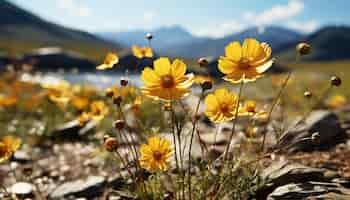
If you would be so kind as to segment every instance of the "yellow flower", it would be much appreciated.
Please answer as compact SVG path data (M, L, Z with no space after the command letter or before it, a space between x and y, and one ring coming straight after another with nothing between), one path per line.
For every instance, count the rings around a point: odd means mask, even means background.
M214 93L208 94L205 100L206 109L205 113L208 118L212 121L218 123L216 122L221 122L230 120L234 118L237 107L238 99L237 95L233 93L231 93L225 89L217 89Z
M134 56L140 59L145 58L152 58L153 56L153 52L151 48L147 47L140 47L136 45L133 45L132 47L132 51Z
M193 84L193 74L189 74L185 75L186 71L186 64L182 61L177 59L171 64L168 58L163 57L154 61L154 70L148 67L145 68L142 73L141 78L145 85L142 89L142 93L147 96L156 100L160 99L166 101L178 99L182 98L186 96L190 93L189 87Z
M252 100L247 100L242 108L240 108L239 113L240 116L250 116L265 117L267 113L264 111L258 111L257 108L256 102Z
M139 160L141 167L151 172L164 171L165 171L169 168L170 162L170 158L173 154L173 149L172 149L169 141L168 140L157 137L152 137L148 139L148 144L143 144L140 148L141 156Z
M79 127L80 126L84 126L87 122L91 120L91 115L88 113L84 112L82 113L78 116Z
M272 51L268 44L264 43L260 43L254 39L249 38L244 41L242 47L239 42L233 42L227 45L225 49L225 56L220 58L218 62L218 67L221 72L225 74L224 80L229 81L233 83L237 83L242 80L245 82L255 81L259 77L269 68L270 68L273 62L270 58Z
M21 139L10 136L4 136L0 141L0 163L10 158L15 151L20 147L21 143Z
M213 83L214 83L214 79L210 76L196 75L194 77L194 83L199 84L199 85L202 84L207 81Z
M78 96L74 96L71 101L72 105L77 109L79 110L83 110L88 107L89 103L89 99L86 97Z
M142 97L141 96L137 96L135 99L131 108L133 112L133 113L137 113L142 102Z
M61 106L65 106L69 102L71 98L71 94L70 91L66 90L62 90L50 89L47 94L50 100L55 103Z
M111 52L107 54L104 60L103 64L100 65L95 68L98 70L104 70L108 69L113 68L113 66L119 62L119 57L116 55L118 54L112 53Z
M99 121L103 119L109 112L109 110L105 103L102 101L94 101L90 106L91 111L90 113L92 118L95 120Z
M341 95L336 95L332 97L331 97L327 103L327 104L329 107L334 109L337 108L344 106L347 102L347 100L345 96Z
M0 94L0 107L9 107L15 105L17 103L18 99L16 95L11 95L7 96Z

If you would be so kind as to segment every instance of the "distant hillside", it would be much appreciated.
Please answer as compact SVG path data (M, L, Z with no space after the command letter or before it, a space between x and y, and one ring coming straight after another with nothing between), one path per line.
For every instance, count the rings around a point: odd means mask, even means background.
M175 26L163 27L150 31L141 30L122 32L108 32L96 33L100 36L111 41L118 42L126 47L130 47L132 45L138 45L145 46L149 44L145 38L145 35L149 32L153 34L154 38L152 41L152 46L157 52L161 49L165 49L179 44L183 45L187 43L191 43L195 41L201 41L207 38L199 38L194 36L186 30L180 26L174 25Z
M85 32L71 29L49 22L5 0L0 0L0 51L12 52L17 53L22 53L30 51L35 48L50 46L59 46L68 50L72 50L80 53L92 59L101 59L104 54L109 50L119 50L120 46L115 43L108 42L93 35Z
M278 56L281 60L288 61L293 61L295 58L295 47L299 41L306 41L312 45L312 53L304 58L304 59L312 61L325 61L342 60L346 60L350 59L350 27L340 26L328 26L330 27L325 27L314 33L297 41L288 44L283 46L279 49Z
M304 36L291 30L279 27L269 26L264 29L263 31L259 31L258 28L251 28L244 31L227 36L223 38L217 39L208 39L196 41L191 42L191 43L176 45L170 48L160 50L160 52L164 54L178 57L191 58L197 58L205 56L217 57L223 55L225 46L232 41L243 41L245 38L252 37L262 42L268 42L271 46L274 49L289 43L299 40Z

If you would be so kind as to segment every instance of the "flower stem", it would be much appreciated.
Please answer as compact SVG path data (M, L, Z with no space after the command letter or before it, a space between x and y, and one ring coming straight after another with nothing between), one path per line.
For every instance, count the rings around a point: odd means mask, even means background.
M238 115L240 102L243 88L244 83L243 79L240 84L239 92L238 97L237 103L236 106L235 115L232 126L232 130L230 136L228 144L227 144L224 156L224 161L227 160L228 155L230 150L231 143L233 138L233 136L235 132L236 125L238 120Z
M263 129L263 139L261 147L261 152L264 152L264 149L266 137L267 127L271 119L271 116L274 109L282 95L292 74L292 71L289 71L287 76L281 87L281 88L276 98L275 98L273 103L269 111L267 120L265 125Z
M193 118L194 118L192 131L191 134L190 142L189 146L188 159L188 180L189 198L191 200L192 198L192 193L191 195L192 190L191 185L191 169L192 161L191 157L192 147L194 136L195 131L196 129L197 123L198 121L196 117L198 114L200 104L202 99L204 95L204 90L202 89L201 93L196 106Z

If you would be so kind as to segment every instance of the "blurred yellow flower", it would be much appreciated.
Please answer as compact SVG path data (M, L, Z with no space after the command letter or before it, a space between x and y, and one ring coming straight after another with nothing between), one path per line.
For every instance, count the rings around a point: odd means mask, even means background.
M218 67L220 71L227 75L222 79L229 81L233 83L237 83L242 80L245 82L255 81L259 77L263 75L261 74L271 67L273 60L270 58L272 51L268 44L264 43L260 43L254 39L249 38L245 39L242 47L239 42L235 41L227 45L225 49L225 56L221 57L218 62Z
M61 90L51 89L47 91L48 98L53 102L60 105L61 106L66 106L67 104L70 100L72 95L69 90Z
M6 136L1 139L0 140L0 163L10 158L15 151L20 147L21 143L22 143L20 138L16 138L12 136Z
M186 71L186 65L182 60L177 59L171 64L168 58L163 57L154 61L154 70L148 67L145 68L142 73L141 78L145 85L142 89L142 93L147 96L156 100L160 99L166 101L178 99L182 98L186 96L190 93L189 87L193 84L193 74L189 74L185 75Z
M12 106L16 104L18 100L17 96L13 95L4 95L0 94L0 107L8 107Z
M333 96L328 100L327 105L331 108L335 109L343 106L346 105L347 101L346 97L342 95L335 95Z
M91 115L89 113L85 112L81 113L78 117L79 126L84 126L87 122L91 120Z
M249 100L245 102L244 106L241 107L239 111L239 115L242 116L250 116L265 117L266 114L268 114L264 111L258 111L257 109L257 105L256 101L250 100Z
M131 108L133 112L133 113L137 113L142 102L142 98L141 96L137 96L134 101L131 107Z
M73 96L71 100L71 104L77 109L79 110L83 110L87 108L89 104L89 99L87 97L77 96Z
M238 100L238 96L236 94L232 93L231 93L225 89L217 89L214 93L208 94L205 100L206 109L205 113L208 118L213 122L217 122L216 123L230 120L234 118L237 107Z
M98 70L104 70L108 69L113 68L113 66L119 62L119 56L118 58L117 54L109 52L106 56L104 60L103 64L100 65L95 68Z
M170 162L170 158L173 154L173 150L169 141L165 139L163 139L159 137L152 137L148 139L148 144L143 144L140 148L141 156L139 160L141 167L151 172L164 171L165 171L169 168Z
M145 58L152 58L153 56L153 52L151 48L147 47L140 47L136 45L133 45L132 47L132 51L134 56L140 59Z
M109 112L109 110L106 104L102 101L99 100L97 101L92 102L90 106L91 112L90 112L92 119L99 121L103 119Z
M194 83L199 84L199 85L204 83L204 82L208 81L212 83L214 83L214 79L210 76L196 75L194 77Z

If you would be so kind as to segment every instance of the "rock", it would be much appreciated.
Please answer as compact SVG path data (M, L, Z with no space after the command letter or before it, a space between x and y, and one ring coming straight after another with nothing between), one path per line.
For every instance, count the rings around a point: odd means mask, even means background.
M271 164L269 168L267 168L262 171L262 178L270 184L276 185L278 186L293 182L301 182L310 181L323 180L325 179L324 175L326 171L326 170L315 168L309 167L296 163L291 163L287 161L282 161Z
M329 111L321 110L317 110L319 111L314 111L302 122L295 124L292 129L284 133L280 139L277 143L274 148L283 151L293 152L300 151L311 151L317 149L326 149L331 147L341 142L344 142L347 136L346 136L345 132L341 127L337 116L333 112ZM310 139L314 133L318 133L320 137L316 142Z
M31 157L30 157L29 153L23 150L18 150L20 151L17 151L14 153L13 160L20 163L26 163L30 161L31 161Z
M266 197L270 193L276 188L290 183L301 183L309 181L327 181L325 174L327 170L320 169L309 167L299 164L295 163L291 163L287 161L276 162L271 164L268 168L263 169L261 176L265 183L262 187L257 190L257 196L262 196Z
M11 186L11 189L10 187L9 192L18 196L22 198L33 198L34 196L35 186L33 184L25 182L18 182Z
M64 183L56 188L53 192L49 195L50 199L61 199L63 198L72 196L77 197L84 197L89 199L90 198L95 197L99 195L103 192L104 187L106 184L106 180L104 177L98 176L90 176L86 179L82 179L74 181Z
M66 140L78 140L85 136L89 133L94 132L96 125L97 127L98 122L93 120L87 123L85 126L81 127L79 124L78 120L73 120L57 127L55 131L54 129L53 137L57 138L55 139Z
M334 183L312 182L307 182L303 183L293 183L282 186L275 189L272 193L268 195L267 200L289 200L294 199L292 200L313 199L350 199L350 190L342 187L339 185Z

